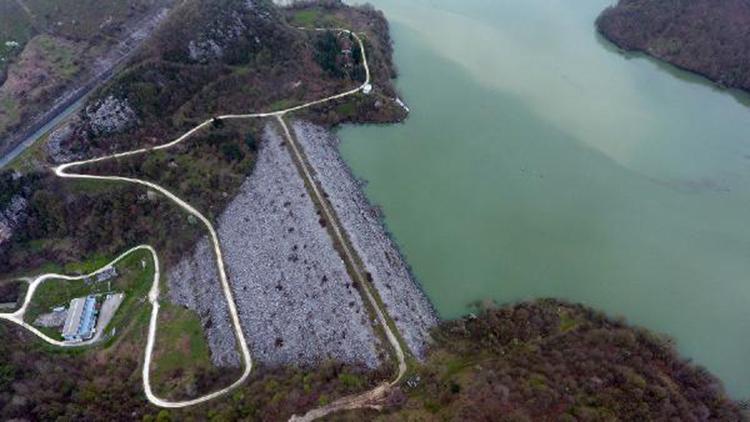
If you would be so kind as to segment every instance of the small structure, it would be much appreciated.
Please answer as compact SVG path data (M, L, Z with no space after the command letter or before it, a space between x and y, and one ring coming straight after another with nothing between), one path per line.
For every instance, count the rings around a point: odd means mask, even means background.
M110 280L114 278L118 275L116 268L112 266L111 266L97 274L97 282L101 282Z
M371 84L367 83L363 88L362 91L365 95L369 95L372 91L373 88Z
M111 266L98 273L94 276L85 278L84 282L88 285L92 285L92 284L101 282L108 281L117 277L118 273L115 267Z
M88 297L76 298L71 301L67 316L63 330L63 337L67 342L76 343L91 339L95 333L96 315L96 299L93 295Z

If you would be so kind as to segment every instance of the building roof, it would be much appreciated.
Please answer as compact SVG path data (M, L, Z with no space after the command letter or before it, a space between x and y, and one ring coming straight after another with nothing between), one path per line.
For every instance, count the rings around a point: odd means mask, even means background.
M95 310L96 300L92 295L84 298L77 298L72 300L63 330L63 336L66 338L86 338L92 335L95 324Z
M77 332L79 327L85 304L86 298L74 298L70 303L70 305L66 319L63 330L63 336L65 337L74 336Z

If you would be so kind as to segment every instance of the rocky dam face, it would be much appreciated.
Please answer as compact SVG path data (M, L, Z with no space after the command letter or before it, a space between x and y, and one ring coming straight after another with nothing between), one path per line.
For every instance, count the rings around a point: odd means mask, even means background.
M255 167L238 194L219 218L217 228L222 246L229 279L233 287L243 328L252 352L254 361L263 365L311 365L331 359L376 368L383 362L389 350L373 330L375 322L370 316L341 259L291 157L284 140L270 123L266 128ZM336 139L324 129L307 123L297 122L293 129L340 220L394 321L414 354L421 357L429 340L428 330L438 321L432 307L415 282L395 245L386 232L377 212L367 201L358 182L338 155ZM170 300L199 312L208 338L214 363L219 366L238 366L239 359L226 304L217 280L214 256L205 238L168 275Z

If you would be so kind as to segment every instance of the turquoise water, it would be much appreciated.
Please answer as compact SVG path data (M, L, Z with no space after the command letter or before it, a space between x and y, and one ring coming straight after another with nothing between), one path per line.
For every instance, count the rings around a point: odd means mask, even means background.
M453 318L470 310L470 303L491 297L501 303L540 297L559 297L588 304L675 338L680 351L721 377L733 397L750 396L750 319L750 106L747 96L720 91L699 78L642 57L622 55L597 36L592 22L609 1L507 0L373 0L391 21L399 76L397 84L412 112L405 125L344 127L341 131L342 152L357 175L368 180L367 195L385 210L386 221L442 317Z

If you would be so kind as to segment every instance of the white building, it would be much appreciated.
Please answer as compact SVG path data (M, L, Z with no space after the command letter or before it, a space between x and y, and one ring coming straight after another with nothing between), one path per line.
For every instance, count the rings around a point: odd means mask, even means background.
M76 298L71 301L63 330L63 338L68 342L80 342L88 340L92 338L95 332L96 318L96 300L94 296Z

